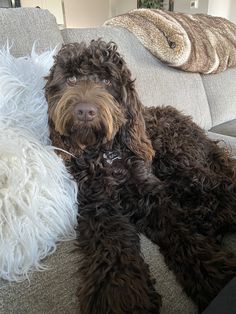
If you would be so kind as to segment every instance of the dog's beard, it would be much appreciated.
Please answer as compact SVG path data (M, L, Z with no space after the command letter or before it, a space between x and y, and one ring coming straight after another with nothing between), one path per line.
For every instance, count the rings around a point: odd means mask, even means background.
M56 132L59 132L61 136L65 137L67 141L75 152L78 148L83 148L89 146L96 146L110 142L111 142L119 129L126 121L120 106L108 92L99 86L94 84L89 85L84 87L83 93L80 93L80 90L70 89L65 93L62 96L51 108L49 112L50 117L54 123ZM81 102L86 103L92 103L97 109L97 116L90 121L81 121L76 114L76 106Z
M70 141L72 146L78 146L82 147L87 146L93 146L105 143L111 140L111 136L108 136L108 134L107 125L101 122L101 121L99 123L94 122L92 123L88 122L84 123L79 122L81 123L76 122L72 124L72 126L69 131L69 135Z

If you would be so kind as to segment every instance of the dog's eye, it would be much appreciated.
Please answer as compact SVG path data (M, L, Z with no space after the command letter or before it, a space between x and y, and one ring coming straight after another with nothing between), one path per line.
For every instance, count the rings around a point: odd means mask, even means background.
M107 79L103 79L102 81L105 85L110 86L112 85L111 81Z
M77 80L76 76L72 76L72 77L67 78L67 82L71 85L75 85L77 81Z

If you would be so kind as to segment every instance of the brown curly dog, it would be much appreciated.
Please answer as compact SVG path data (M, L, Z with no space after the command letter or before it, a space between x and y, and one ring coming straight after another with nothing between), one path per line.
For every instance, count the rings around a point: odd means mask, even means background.
M188 296L203 310L231 278L236 275L236 256L221 246L217 236L236 227L236 162L225 149L219 147L217 143L207 138L204 132L188 116L184 116L172 107L146 108L140 102L129 70L124 60L117 51L117 47L113 42L107 43L101 40L93 40L87 47L85 43L76 43L64 45L57 55L46 84L46 96L49 106L49 123L53 144L72 154L62 153L68 166L78 183L79 192L78 247L83 257L79 263L80 283L78 291L80 310L82 314L160 313L161 299L155 288L149 269L140 252L139 233L143 233L159 246L167 264L183 287Z

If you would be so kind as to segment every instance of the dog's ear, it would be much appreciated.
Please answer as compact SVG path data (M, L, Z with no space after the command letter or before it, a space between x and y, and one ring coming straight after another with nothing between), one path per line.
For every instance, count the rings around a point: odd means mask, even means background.
M142 104L138 97L137 93L135 90L133 82L129 82L129 87L124 88L123 93L123 99L124 105L126 109L126 115L127 121L122 130L122 140L130 150L138 156L146 161L151 161L153 158L155 153L152 147L151 142L146 133L145 123L142 112Z

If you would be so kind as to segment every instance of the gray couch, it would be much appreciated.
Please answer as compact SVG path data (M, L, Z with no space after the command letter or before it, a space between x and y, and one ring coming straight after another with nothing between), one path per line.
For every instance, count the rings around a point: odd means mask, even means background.
M136 86L142 101L147 106L167 104L172 105L192 116L195 122L205 129L211 138L223 140L221 145L230 145L236 157L236 69L231 69L216 75L202 75L184 72L170 68L160 62L148 52L132 34L121 28L102 27L90 29L65 29L60 31L57 26L55 18L48 11L39 9L0 9L0 47L6 43L7 39L13 43L11 51L16 56L23 56L29 53L35 40L37 41L37 50L42 51L59 44L78 41L89 41L100 36L106 40L113 40L118 44L120 53L124 56L136 80ZM19 314L35 313L39 314L48 313L54 314L67 313L77 313L77 300L75 294L80 275L76 273L77 252L73 252L74 242L67 242L59 245L57 251L45 260L48 270L43 272L33 273L28 280L21 283L9 283L0 279L0 314L14 313ZM141 235L142 250L144 257L149 264L152 274L157 280L156 288L163 297L163 304L162 313L189 314L197 313L196 308L192 302L185 294L175 280L173 273L168 270L157 247ZM229 235L225 240L225 245L230 246L236 252L236 240L234 235Z

